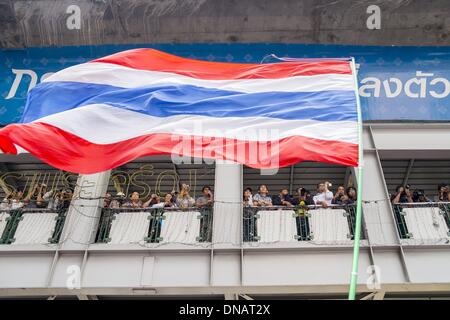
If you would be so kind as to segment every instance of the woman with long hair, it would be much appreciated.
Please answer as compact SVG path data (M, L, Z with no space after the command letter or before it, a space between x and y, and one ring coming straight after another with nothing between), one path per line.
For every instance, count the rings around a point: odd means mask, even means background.
M195 200L191 197L189 193L190 191L190 186L186 184L182 184L182 186L179 195L177 196L176 203L178 207L183 208L188 208L194 206L195 202Z

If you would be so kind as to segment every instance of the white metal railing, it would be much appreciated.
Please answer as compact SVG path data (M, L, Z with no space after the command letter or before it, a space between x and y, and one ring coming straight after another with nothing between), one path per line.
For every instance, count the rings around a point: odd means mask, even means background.
M259 207L252 206L243 208L243 242L256 243L292 242L305 241L317 244L348 244L352 243L354 234L356 209L355 205L332 205L325 207L318 205L310 205L306 206L295 206L291 207L281 206Z
M427 244L450 243L450 202L424 202L420 203L401 203L393 204L394 214L399 235L403 243L414 244Z
M148 208L144 209L140 208L103 209L97 233L96 240L97 243L121 244L136 244L157 243L163 244L168 243L194 244L202 242L210 242L212 233L212 208L191 208Z

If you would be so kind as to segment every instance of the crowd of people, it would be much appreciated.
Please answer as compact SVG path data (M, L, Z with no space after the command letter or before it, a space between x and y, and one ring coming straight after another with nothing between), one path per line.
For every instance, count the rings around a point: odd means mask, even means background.
M24 208L29 209L51 209L56 210L68 208L72 199L73 193L71 189L48 189L46 184L35 184L27 195L24 194L23 190L19 190L7 191L6 196L0 203L0 210L12 210Z
M266 185L263 184L259 186L256 194L255 195L250 187L245 188L243 196L244 206L270 207L273 206L284 206L288 207L310 205L320 205L323 207L327 207L331 205L350 205L356 202L356 189L352 187L345 188L343 185L339 185L335 194L328 189L333 185L329 182L325 181L317 184L317 192L313 197L309 191L302 187L298 187L296 196L290 195L287 188L280 189L278 195L269 195L269 191Z
M394 195L392 194L390 199L392 204L405 203L422 203L433 202L425 193L423 189L416 189L412 192L410 185L400 185L396 187ZM447 184L440 184L438 187L438 193L435 198L435 202L450 202L450 198L449 185Z
M142 201L141 196L138 191L133 192L127 200L124 193L120 192L114 197L109 193L106 194L104 201L103 207L112 209L125 208L188 208L192 207L203 208L212 206L214 199L211 187L205 185L202 189L201 196L195 199L190 195L190 186L187 184L182 184L179 192L174 191L166 194L162 197L156 194L152 194L148 200Z
M243 206L267 207L276 206L284 206L289 207L309 205L319 205L326 207L333 205L350 205L355 203L357 198L356 188L352 187L345 188L343 185L339 185L335 193L329 190L332 185L327 180L318 184L316 194L312 195L310 191L302 187L298 188L295 196L290 194L288 188L283 188L275 195L270 195L267 185L261 184L255 194L250 187L245 188L243 194ZM113 209L120 208L186 208L195 207L199 208L212 206L214 197L210 186L204 186L199 197L195 200L190 194L190 185L182 184L179 192L173 191L162 196L153 193L148 200L143 201L139 192L133 192L128 199L123 192L118 192L115 197L107 193L104 200L104 207ZM63 209L68 208L73 195L72 189L53 189L49 190L45 184L36 184L26 196L22 190L7 191L6 197L0 202L0 210L4 210L24 208L51 209ZM424 190L418 189L412 191L410 185L401 185L396 188L395 192L391 195L390 200L393 204L402 203L433 202L425 193ZM436 202L450 202L450 187L446 184L439 184L437 195L434 200Z

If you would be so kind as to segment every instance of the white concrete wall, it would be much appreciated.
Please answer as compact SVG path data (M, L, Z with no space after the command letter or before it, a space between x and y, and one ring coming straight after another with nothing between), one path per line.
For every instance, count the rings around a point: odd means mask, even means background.
M218 209L214 229L214 245L191 246L119 245L91 244L97 226L92 217L99 217L98 206L87 206L83 199L74 202L69 214L68 222L64 229L62 245L29 246L15 247L4 245L0 246L0 295L34 293L31 288L38 289L46 293L56 292L69 295L78 292L66 288L69 278L77 274L69 271L79 269L81 289L84 293L125 294L178 294L246 292L254 292L259 285L259 293L298 291L321 292L326 285L329 291L346 292L351 269L352 246L347 245L337 246L296 243L288 245L281 243L240 246L240 210L230 205L230 210ZM404 290L422 284L430 284L429 290L450 287L450 245L418 246L400 244L390 208L379 158L383 148L392 146L394 138L388 139L371 132L365 128L365 152L363 192L364 200L382 200L364 208L368 239L362 243L358 279L361 291L371 291L365 285L368 276L367 268L372 265L378 266L381 272L382 286L391 290ZM240 165L224 165L216 167L216 200L226 202L240 201L242 192L242 169ZM103 195L109 172L97 175L79 177L79 184L86 186L91 197ZM400 136L393 128L392 136ZM445 135L447 131L437 134Z

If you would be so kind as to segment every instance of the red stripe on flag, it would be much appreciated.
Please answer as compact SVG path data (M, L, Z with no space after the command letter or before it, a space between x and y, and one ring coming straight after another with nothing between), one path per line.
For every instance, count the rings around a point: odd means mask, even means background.
M121 65L135 69L156 71L174 73L200 79L211 80L254 79L274 79L298 76L307 76L325 74L352 74L350 63L347 61L331 60L308 62L301 61L295 62L283 62L267 64L248 64L234 63L212 62L183 58L153 49L134 49L121 52L105 57L94 60L91 62L101 62Z
M112 169L140 157L145 156L169 154L177 154L185 156L200 157L211 159L220 159L236 161L255 168L274 168L287 166L302 161L311 161L324 162L352 166L357 166L358 145L344 142L322 140L296 136L285 138L278 141L256 143L249 141L221 138L211 138L195 136L184 136L169 134L150 134L111 144L95 144L58 128L44 123L35 122L27 124L11 124L0 131L0 147L5 151L13 151L5 140L13 141L40 159L58 169L83 174L90 174Z

